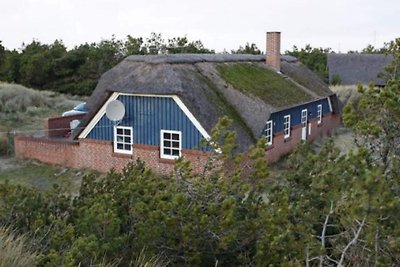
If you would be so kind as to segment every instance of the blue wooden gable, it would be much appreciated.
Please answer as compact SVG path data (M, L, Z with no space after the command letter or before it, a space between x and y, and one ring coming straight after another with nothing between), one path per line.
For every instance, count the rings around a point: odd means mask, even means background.
M117 99L121 101L125 107L125 117L119 122L118 126L129 126L133 127L133 143L138 144L160 146L160 130L167 130L182 131L182 149L200 149L200 141L204 137L173 98L172 96L152 96L130 95L119 95ZM86 137L90 139L113 141L113 122L108 119L104 114ZM203 147L201 150L205 150Z
M307 120L316 119L317 117L317 106L321 104L322 106L322 115L326 114L331 112L328 99L323 99L308 103L287 109L273 113L268 120L273 120L273 134L278 132L283 131L284 123L284 116L290 115L291 123L291 127L292 127L301 123L301 111L306 108L308 112ZM322 119L323 121L323 116Z

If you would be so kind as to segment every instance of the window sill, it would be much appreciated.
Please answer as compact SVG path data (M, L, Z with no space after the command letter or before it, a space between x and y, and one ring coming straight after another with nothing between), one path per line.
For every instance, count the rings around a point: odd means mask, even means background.
M171 159L163 158L159 158L159 163L174 164L177 159Z
M285 142L290 142L292 139L293 138L289 136L289 137L284 138L284 142L287 143Z
M267 145L267 148L266 146L265 151L272 150L274 147L274 145Z
M112 155L112 157L121 158L132 159L132 151L131 154L118 152L113 152Z

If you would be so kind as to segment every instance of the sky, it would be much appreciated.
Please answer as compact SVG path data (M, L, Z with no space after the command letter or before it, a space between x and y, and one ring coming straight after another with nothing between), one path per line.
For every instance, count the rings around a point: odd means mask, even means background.
M378 48L400 36L400 0L273 0L228 0L224 1L212 0L139 0L1 0L0 33L0 40L7 49L20 49L23 43L30 43L34 39L47 44L53 43L56 39L61 40L69 48L85 43L99 42L103 39L110 39L114 34L117 39L125 39L127 35L146 38L153 32L162 34L164 39L187 36L190 41L201 40L205 47L220 52L239 48L247 43L255 43L261 51L265 51L265 36L267 31L281 31L281 51L292 50L294 45L301 48L308 44L314 47L330 48L336 52L346 52L350 50L361 50L370 44Z

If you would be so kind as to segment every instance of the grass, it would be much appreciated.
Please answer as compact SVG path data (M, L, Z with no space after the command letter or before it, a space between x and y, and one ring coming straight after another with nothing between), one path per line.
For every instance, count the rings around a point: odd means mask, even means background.
M23 161L10 158L13 154L13 137L15 132L29 135L42 133L44 119L48 117L60 115L63 111L68 110L75 106L81 99L74 97L53 92L43 91L37 91L20 85L3 83L0 82L0 183L6 180L12 183L38 188L42 190L47 190L53 187L54 184L58 184L66 193L75 194L78 192L82 178L87 172L52 166L31 161Z
M53 92L45 91L37 91L20 85L14 84L0 83L0 131L23 130L34 130L42 128L44 118L52 116L60 115L63 111L68 110L75 106L78 101L77 97L71 97Z
M63 111L68 110L75 106L79 100L78 98L47 91L37 91L20 85L3 83L0 82L0 156L11 156L13 149L13 137L15 133L20 133L28 135L43 134L43 122L45 118L60 115Z
M227 102L222 94L219 90L215 88L215 86L207 77L198 75L199 79L205 83L211 91L206 91L207 96L210 102L211 101L214 105L214 106L218 108L218 111L221 117L225 115L226 115L234 121L234 123L237 123L249 134L255 143L256 139L253 134L251 130L248 126L235 108Z
M0 229L0 267L7 267L11 266L26 267L36 266L37 261L37 257L35 253L28 251L27 246L28 242L24 236L18 236L9 229L2 227Z
M287 80L282 76L274 72L258 66L253 63L225 63L223 64L218 64L217 68L222 78L234 87L244 93L256 96L266 103L278 108L279 107L289 106L300 102L312 100L312 97L300 89L293 83Z
M78 193L83 175L84 176L94 171L87 170L76 170L63 167L55 166L39 163L34 161L18 160L12 158L6 159L0 159L0 183L4 183L7 179L11 183L25 185L23 186L34 187L43 190L49 190L56 184L62 188L62 191L68 194L75 195Z

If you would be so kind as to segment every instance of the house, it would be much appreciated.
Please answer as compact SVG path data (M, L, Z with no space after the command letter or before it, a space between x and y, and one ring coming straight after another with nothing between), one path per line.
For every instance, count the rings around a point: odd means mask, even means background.
M15 138L15 153L18 158L32 158L45 162L79 168L90 168L105 172L112 168L121 169L130 161L140 158L159 173L167 173L173 170L174 160L183 157L190 160L194 170L201 171L207 159L209 148L201 146L201 140L209 140L211 131L220 117L227 116L233 119L232 127L237 133L239 146L239 150L244 151L262 137L268 142L265 151L268 161L276 161L283 155L291 152L301 140L310 141L332 131L340 122L339 106L337 97L321 80L294 57L280 55L280 32L268 32L267 37L267 55L193 54L130 56L102 76L95 90L87 103L90 112L80 119L80 124L68 138L60 138L67 134L56 132L64 124L67 128L70 122L65 117L48 119L46 123L47 136L40 138L21 136Z
M372 82L379 86L384 86L386 82L385 78L379 76L379 74L384 71L385 67L391 63L393 59L392 55L380 54L360 54L356 53L344 54L332 54L327 55L327 63L329 75L329 82L332 83L335 79L339 80L341 85L357 85L360 81L363 85L367 85Z

